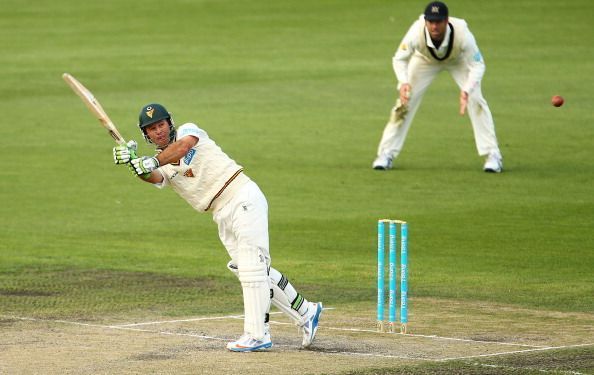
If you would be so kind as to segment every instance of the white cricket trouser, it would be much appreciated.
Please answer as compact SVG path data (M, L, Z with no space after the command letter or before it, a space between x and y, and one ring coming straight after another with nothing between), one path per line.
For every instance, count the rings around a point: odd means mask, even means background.
M396 158L401 151L408 131L417 110L427 89L436 76L443 70L447 70L460 88L461 90L468 76L469 68L461 63L457 62L443 63L430 62L414 54L409 63L408 70L409 82L411 86L409 101L407 108L403 108L398 98L392 110L390 118L384 130L378 149L378 156L383 155L389 157ZM480 84L472 90L469 96L467 110L472 124L476 147L479 155L486 155L492 152L500 152L495 132L495 128L491 112L486 101L482 95Z
M213 218L218 225L220 239L230 255L231 259L227 267L241 279L238 269L240 251L252 248L258 248L265 257L267 266L270 267L269 286L273 291L272 303L296 323L302 324L303 315L305 315L309 304L307 300L296 291L293 286L283 274L271 267L271 259L269 249L268 220L268 207L266 198L255 182L251 181L240 189L236 195L218 211L214 213Z
M213 220L217 223L218 229L219 237L232 260L233 264L238 265L238 255L239 249L246 248L258 248L266 258L266 265L270 265L269 241L268 228L268 205L265 196L255 182L250 181L238 191L236 195L226 204L219 210L213 214Z
M244 333L259 341L264 338L268 331L268 314L270 307L270 285L268 273L270 262L269 248L267 202L259 187L253 181L249 181L237 191L231 200L213 214L213 218L218 225L220 238L232 259L237 266L237 274L242 286L244 306Z

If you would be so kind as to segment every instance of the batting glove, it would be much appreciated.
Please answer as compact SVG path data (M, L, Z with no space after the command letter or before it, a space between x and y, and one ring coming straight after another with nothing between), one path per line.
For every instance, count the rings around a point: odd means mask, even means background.
M139 176L141 176L149 174L160 166L158 159L155 157L150 157L144 156L144 157L132 159L131 161L131 165L134 169L134 173Z
M132 140L125 145L120 145L113 148L113 155L115 164L125 164L129 163L131 159L136 158L137 142Z

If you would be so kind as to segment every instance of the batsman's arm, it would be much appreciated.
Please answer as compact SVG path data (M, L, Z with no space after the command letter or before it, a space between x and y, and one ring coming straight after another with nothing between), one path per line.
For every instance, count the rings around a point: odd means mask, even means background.
M146 182L154 184L159 184L163 182L164 178L162 174L157 170L156 170L147 174L141 175L137 175L139 179ZM130 166L131 171L135 174L136 174L136 172L132 166Z
M139 165L142 164L144 159L154 159L144 157L135 159L131 161L131 170L136 174L144 181L154 184L158 184L162 183L164 178L160 171L156 168L160 166L176 162L183 158L198 141L198 139L194 136L190 135L184 137L170 145L157 155L152 162L148 160L149 164L155 163L150 172L142 174L139 169Z
M178 140L171 144L166 148L159 154L157 155L157 159L160 165L163 165L179 161L181 159L190 151L190 149L196 145L198 141L198 138L192 135L188 135Z

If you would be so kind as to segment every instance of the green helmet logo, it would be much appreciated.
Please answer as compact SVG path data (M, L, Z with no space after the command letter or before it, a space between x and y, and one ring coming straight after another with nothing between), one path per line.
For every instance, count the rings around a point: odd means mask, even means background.
M142 132L145 139L148 143L152 143L146 132L146 127L162 120L166 120L169 124L170 128L169 139L170 137L170 143L174 141L176 133L173 121L171 114L167 111L165 107L160 104L156 103L152 103L144 106L143 107L140 112L138 125Z
M141 129L156 122L166 119L170 120L171 116L164 106L156 103L152 103L154 104L149 104L143 107L140 113L139 118L139 124L138 124Z

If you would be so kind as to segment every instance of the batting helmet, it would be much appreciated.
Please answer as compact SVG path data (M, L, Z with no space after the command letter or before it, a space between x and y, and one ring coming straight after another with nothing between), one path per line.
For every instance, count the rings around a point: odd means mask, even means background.
M153 143L147 135L145 128L152 124L162 120L166 120L169 124L169 142L171 143L175 138L176 132L171 114L167 110L163 105L156 103L152 103L142 107L139 116L139 121L138 125L140 128L145 139L149 143Z

